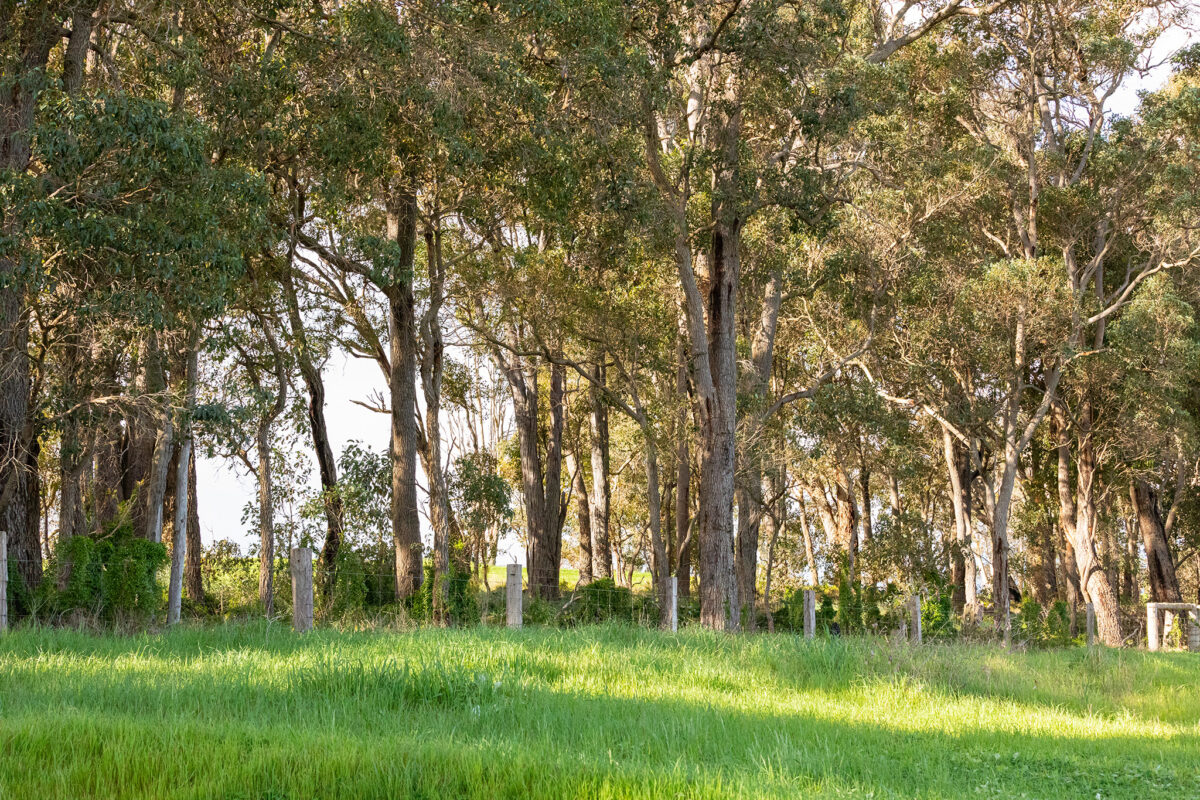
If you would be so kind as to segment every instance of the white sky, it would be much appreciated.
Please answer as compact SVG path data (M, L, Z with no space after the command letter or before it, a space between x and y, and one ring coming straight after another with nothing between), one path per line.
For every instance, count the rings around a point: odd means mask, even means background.
M337 457L348 442L358 440L376 450L386 449L390 434L389 418L385 415L367 410L352 401L366 401L377 392L386 395L386 386L378 366L373 361L349 358L338 352L329 360L324 373L327 396L326 412L332 448ZM201 457L197 463L197 491L203 542L207 545L219 539L231 539L245 547L256 539L256 535L241 523L243 506L255 499L257 490L253 476L245 475L232 460ZM1131 80L1114 94L1109 106L1119 114L1130 115L1137 109L1138 91L1159 88L1169 73L1169 66L1163 64L1147 76ZM1156 48L1155 57L1160 60L1196 38L1195 32L1173 29L1163 36ZM514 541L502 542L500 563L524 560L523 549ZM312 485L318 486L314 458ZM425 502L419 493L419 502Z

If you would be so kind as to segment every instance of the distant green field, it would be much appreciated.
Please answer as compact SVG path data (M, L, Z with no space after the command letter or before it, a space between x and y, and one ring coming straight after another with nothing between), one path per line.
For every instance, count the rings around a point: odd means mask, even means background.
M278 625L257 624L181 628L169 634L116 637L47 630L17 631L0 639L0 797L5 798L692 798L1171 798L1200 798L1200 658L1190 654L1083 651L1009 653L982 644L911 647L875 639L802 640L788 635L731 637L694 631L673 635L614 625L573 630L424 629L409 633L317 631L301 637Z
M493 565L488 568L488 582L490 587L494 589L505 584L507 572L507 567ZM650 573L646 572L635 572L633 578L633 588L638 591L649 591L651 587ZM574 588L579 581L579 573L577 569L562 568L560 572L560 582L564 583L570 588ZM527 581L528 577L527 569L522 569L523 580Z

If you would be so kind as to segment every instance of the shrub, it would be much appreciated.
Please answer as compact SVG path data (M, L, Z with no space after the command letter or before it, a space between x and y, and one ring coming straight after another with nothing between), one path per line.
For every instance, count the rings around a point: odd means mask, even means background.
M114 529L106 538L96 539L84 536L66 538L58 541L51 561L49 575L39 592L47 608L58 615L80 612L111 618L139 617L149 615L159 608L163 599L158 573L168 560L167 550L163 544L133 536L131 528L125 526Z
M612 578L604 578L589 582L578 589L574 598L567 608L569 621L575 624L583 624L615 620L630 621L633 617L633 594L631 590L616 585Z
M460 570L452 560L449 565L447 577L447 618L450 623L458 625L476 623L480 618L480 609L477 590L468 572ZM423 620L432 620L434 577L434 566L426 562L424 577L421 587L412 598L409 608L414 619Z
M335 563L335 571L332 584L325 599L325 614L331 618L340 618L363 612L365 608L368 590L364 565L360 556L352 548L344 547L338 551Z

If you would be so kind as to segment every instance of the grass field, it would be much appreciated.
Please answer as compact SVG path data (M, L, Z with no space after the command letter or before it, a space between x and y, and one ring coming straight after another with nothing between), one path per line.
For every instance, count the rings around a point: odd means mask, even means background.
M1019 654L973 645L911 647L875 640L803 641L790 636L726 637L691 631L674 636L616 626L573 630L423 630L407 633L317 631L303 637L264 622L124 638L48 630L15 632L0 639L0 798L402 798L859 797L1200 798L1200 658L1190 654L1068 651Z

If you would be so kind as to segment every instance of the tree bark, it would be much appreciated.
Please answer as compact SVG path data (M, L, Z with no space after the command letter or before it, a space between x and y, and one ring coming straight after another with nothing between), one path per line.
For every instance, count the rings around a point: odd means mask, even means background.
M322 548L320 558L326 580L326 591L331 587L336 568L336 562L343 531L341 498L337 491L337 466L330 442L325 412L325 387L320 367L314 362L303 320L300 314L298 299L292 275L288 271L282 282L293 343L293 351L309 396L308 409L309 428L318 465L326 524L326 538Z
M576 507L576 524L581 556L579 568L579 585L585 585L593 580L592 537L590 519L590 510L585 482L578 456L574 452L569 455L568 469L573 472L573 490Z
M1099 558L1095 537L1096 514L1093 489L1095 470L1091 425L1091 409L1088 400L1081 404L1075 440L1077 448L1075 495L1071 493L1070 438L1061 406L1055 409L1055 425L1058 441L1058 487L1060 507L1060 524L1071 544L1083 598L1094 605L1100 639L1107 645L1117 647L1122 643L1116 595Z
M183 378L185 401L180 414L179 441L176 458L177 462L170 578L168 586L168 624L175 624L180 620L185 564L189 541L187 533L189 513L190 481L193 445L191 423L191 413L195 404L199 347L196 341L190 346Z
M195 448L190 449L188 464L188 498L187 502L188 512L186 529L187 547L185 566L185 587L188 598L195 604L203 603L204 597L201 562L202 543L198 505L197 478Z
M591 466L592 470L591 525L593 540L595 544L592 555L593 563L597 578L612 578L612 548L609 528L611 491L609 483L610 456L608 409L600 387L605 386L606 372L602 359L598 359L593 369L593 381L589 389L591 405L590 423L591 427Z
M943 427L943 452L950 484L950 497L955 519L955 548L952 559L952 581L953 587L952 602L956 611L971 620L975 620L975 610L978 604L977 589L977 574L972 539L971 502L971 468L968 459L947 428Z
M1151 598L1152 602L1182 602L1181 590L1169 546L1160 510L1157 491L1145 480L1138 478L1131 483L1130 496L1136 514L1146 556Z
M430 306L422 317L420 329L422 345L420 371L425 404L425 426L421 454L429 488L429 516L434 535L433 552L434 567L433 606L434 620L440 624L448 624L449 579L452 520L447 483L442 465L442 445L440 427L440 414L444 365L444 343L439 315L444 299L444 267L441 256L441 230L427 229L425 237L430 285Z
M389 340L392 482L391 525L395 557L395 580L397 596L403 600L414 594L420 586L423 576L422 554L416 480L418 435L416 397L416 362L417 356L415 302L412 285L417 221L417 198L414 190L407 186L390 195L386 204L387 238L398 245L400 254L396 272L386 290L389 310Z

